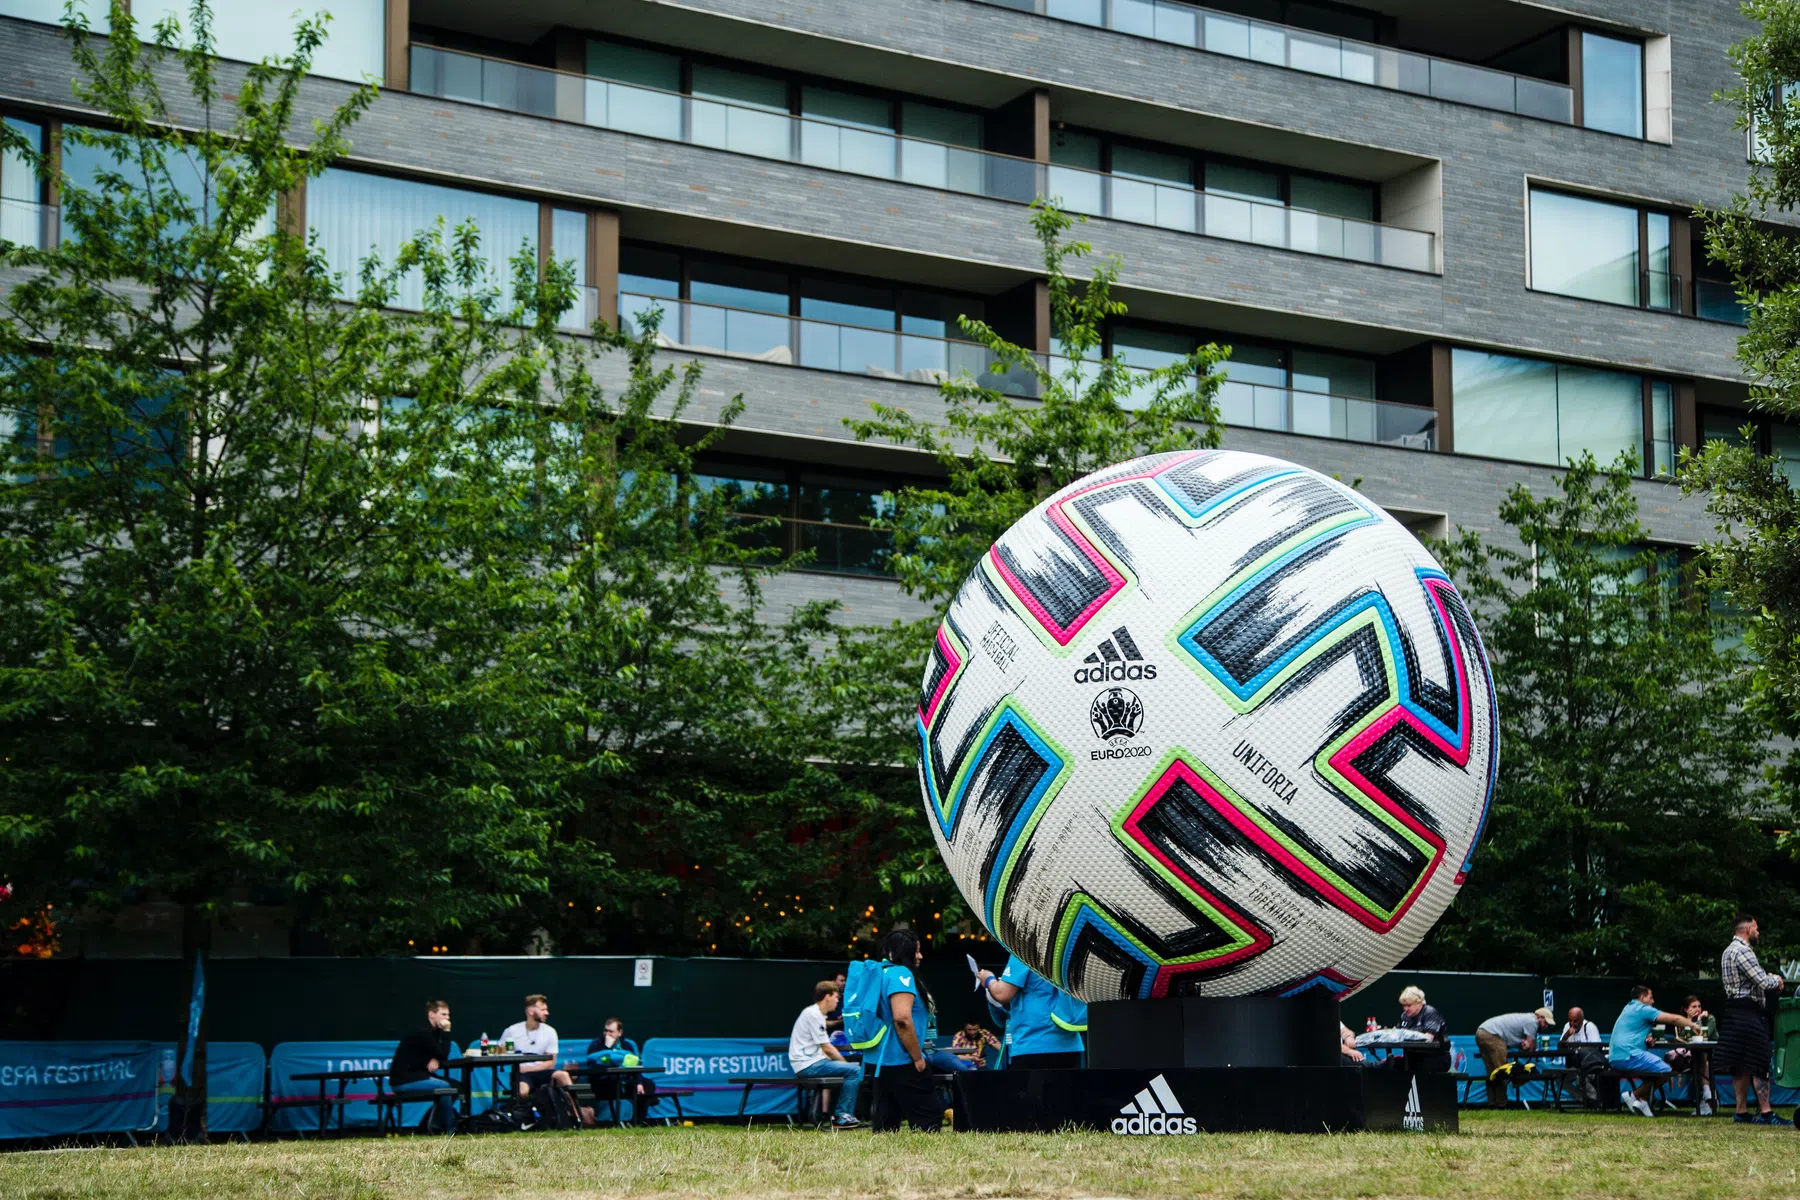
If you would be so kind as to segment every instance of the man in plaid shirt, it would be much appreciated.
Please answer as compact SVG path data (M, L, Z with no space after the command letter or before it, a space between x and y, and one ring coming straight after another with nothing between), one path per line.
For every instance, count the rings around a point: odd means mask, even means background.
M1745 914L1735 919L1732 939L1721 956L1721 980L1727 1000L1720 1020L1719 1051L1715 1058L1715 1069L1724 1068L1731 1073L1736 1101L1736 1122L1778 1125L1790 1123L1772 1112L1769 1080L1772 1043L1769 1020L1770 996L1783 990L1784 980L1762 968L1753 948L1760 935L1755 917ZM1747 1101L1753 1085L1760 1112L1753 1118L1747 1112Z

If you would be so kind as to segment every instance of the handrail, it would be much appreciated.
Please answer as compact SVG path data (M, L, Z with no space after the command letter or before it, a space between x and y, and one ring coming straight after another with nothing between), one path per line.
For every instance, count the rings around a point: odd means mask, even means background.
M787 113L416 44L412 46L412 83L415 92L647 136L1023 204L1042 196L1058 197L1069 209L1115 220L1423 272L1436 271L1436 234L1222 194L1033 160Z
M1223 12L1176 0L978 0L983 3L1210 52L1365 84L1564 124L1573 125L1573 90L1568 85Z

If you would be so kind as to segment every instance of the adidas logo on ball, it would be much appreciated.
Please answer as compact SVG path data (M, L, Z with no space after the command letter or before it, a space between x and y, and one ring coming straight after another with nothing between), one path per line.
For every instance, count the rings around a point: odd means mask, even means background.
M1119 1110L1122 1115L1113 1119L1111 1129L1114 1134L1141 1136L1193 1134L1199 1132L1195 1118L1183 1115L1184 1110L1168 1085L1165 1076L1159 1074L1125 1106Z
M1104 683L1156 679L1157 667L1146 662L1126 627L1122 626L1114 630L1111 637L1101 642L1094 652L1088 653L1083 662L1094 665L1077 668L1072 676L1075 683Z

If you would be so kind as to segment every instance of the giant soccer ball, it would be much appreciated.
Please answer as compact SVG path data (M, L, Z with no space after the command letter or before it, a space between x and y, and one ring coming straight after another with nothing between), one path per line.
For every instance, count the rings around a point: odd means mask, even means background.
M1485 821L1498 759L1497 715L1487 658L1466 606L1442 569L1404 527L1355 490L1293 463L1237 451L1190 451L1145 457L1099 472L1061 490L1011 527L965 581L940 629L927 665L918 713L923 797L941 851L966 900L1007 948L1053 982L1089 1001L1181 995L1289 995L1315 988L1346 995L1395 966L1437 920L1459 889Z

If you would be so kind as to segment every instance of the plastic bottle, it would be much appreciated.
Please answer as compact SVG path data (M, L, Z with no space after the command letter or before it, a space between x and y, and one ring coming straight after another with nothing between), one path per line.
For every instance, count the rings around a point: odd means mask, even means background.
M489 1051L489 1041L487 1033L483 1032L480 1039L480 1052L484 1057Z

